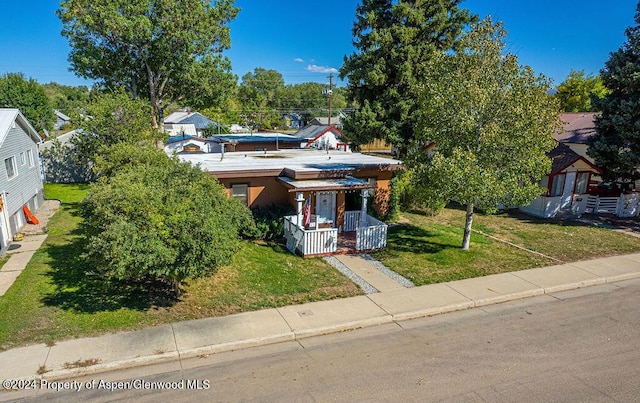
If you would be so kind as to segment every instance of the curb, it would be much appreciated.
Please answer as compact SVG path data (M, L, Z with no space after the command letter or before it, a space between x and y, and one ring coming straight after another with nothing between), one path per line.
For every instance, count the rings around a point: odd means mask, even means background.
M540 288L493 298L488 298L477 300L471 300L434 307L413 310L392 314L379 305L374 299L376 294L365 296L387 313L373 318L351 321L336 325L300 330L292 329L288 332L271 336L250 338L229 342L180 350L154 355L101 363L86 367L80 368L52 370L39 376L39 378L54 381L112 371L162 363L254 347L263 346L353 330L414 319L434 316L512 301L564 291L584 288L640 278L640 272L605 278L571 283L560 286L545 288Z

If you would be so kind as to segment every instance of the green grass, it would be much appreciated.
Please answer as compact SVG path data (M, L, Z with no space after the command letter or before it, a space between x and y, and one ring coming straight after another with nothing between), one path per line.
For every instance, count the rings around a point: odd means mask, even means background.
M188 282L184 287L184 293L178 298L165 286L155 283L131 284L114 282L109 283L86 273L91 271L80 257L85 242L77 230L81 220L78 214L79 203L88 189L87 185L45 185L46 197L62 200L61 209L50 219L48 236L43 245L34 255L27 267L4 296L0 296L0 350L33 343L49 343L68 338L96 335L107 332L136 329L181 320L195 319L304 302L354 296L362 293L355 285L321 259L305 259L292 255L278 246L245 242L230 266L220 268L213 276Z
M472 233L470 251L464 251L460 249L465 218L463 210L449 207L437 216L428 216L403 212L401 224L390 228L386 249L372 253L376 258L393 270L405 276L418 285L436 283L520 270L548 265L559 264L556 260L544 258L536 254L521 250L476 233ZM520 213L505 213L497 215L487 215L475 213L472 227L490 235L565 262L636 252L640 251L640 239L608 230L593 227L573 222L539 220Z
M48 238L7 293L0 297L0 350L35 343L52 343L59 340L125 330L132 330L177 321L224 315L265 308L358 295L362 292L349 280L320 259L304 259L291 254L279 245L244 243L230 265L221 268L212 276L188 281L183 288L183 294L178 298L164 285L151 282L137 284L116 282L108 283L101 278L94 276L81 258L85 242L78 229L81 222L79 211L80 202L88 189L87 185L48 185L44 186L46 197L62 200L61 209L50 219ZM373 254L386 265L419 285L461 279L555 264L555 261L507 245L476 233L472 235L470 252L460 250L465 211L449 207L440 215L433 217L408 213L402 215L402 224L389 227L388 248ZM474 227L486 233L567 262L571 261L640 251L640 239L610 231L567 222L551 222L517 214L490 215L474 214Z

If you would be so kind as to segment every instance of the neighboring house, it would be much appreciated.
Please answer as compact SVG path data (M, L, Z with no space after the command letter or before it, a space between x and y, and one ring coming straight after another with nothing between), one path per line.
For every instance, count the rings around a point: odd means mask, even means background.
M312 119L308 124L309 125L321 125L326 126L331 125L339 129L342 129L342 118L339 116L334 116L330 117L317 117Z
M280 133L240 133L236 134L226 134L213 136L207 139L219 144L211 146L211 152L221 152L224 145L224 152L268 151L272 151L286 149L294 149L301 148L302 143L300 139L294 136Z
M302 148L311 148L327 150L334 150L333 149L350 152L350 148L341 131L333 125L308 125L293 135L303 141Z
M79 162L74 149L74 145L72 141L75 137L83 135L82 129L77 129L58 136L52 139L39 144L39 148L42 171L42 177L43 181L51 183L75 183L88 182L95 179L95 174L90 165Z
M169 137L165 145L164 149L167 154L171 155L175 153L186 152L212 152L210 149L210 145L207 139L184 134L185 135L180 135Z
M229 128L230 132L233 133L250 133L251 130L247 127L244 127L240 125L236 124L232 124Z
M301 115L297 113L286 113L288 114L284 114L282 119L283 121L284 126L290 129L299 129L303 127L304 125L304 117Z
M305 256L330 254L338 252L351 242L350 250L368 250L386 246L386 225L367 214L369 206L380 215L386 214L389 206L392 176L395 171L402 168L402 161L354 153L306 149L263 152L229 153L220 158L213 154L178 154L179 159L196 164L216 178L227 189L229 196L238 199L250 208L275 205L292 205L298 214L284 218L287 246L291 251Z
M185 111L179 111L171 114L164 119L164 131L171 136L176 136L184 134L196 137L206 137L206 130L212 127L217 127L218 123L208 118L197 112Z
M41 141L40 136L18 109L0 109L0 158L3 162L0 169L0 248L3 252L8 244L19 231L21 227L27 223L26 210L33 212L38 209L44 200L43 182L40 175L38 145Z
M589 138L596 134L595 121L597 113L591 112L581 112L579 113L565 113L561 114L560 118L563 123L563 131L555 134L555 138L559 143L563 143L570 147L576 153L593 163L593 159L587 155L588 143Z
M56 117L56 121L54 124L54 128L55 130L59 130L66 124L70 122L70 117L69 117L58 110L54 110L55 115Z
M301 146L301 140L294 136L278 133L245 133L243 134L227 134L211 136L205 139L188 135L180 135L169 138L164 148L165 152L169 155L176 153L191 153L195 152L208 153L244 152L253 151L273 151L283 149L299 149Z
M524 212L538 217L547 218L554 217L559 214L582 214L586 212L588 195L587 196L588 186L592 175L600 175L602 171L586 158L573 151L567 144L560 143L548 154L552 159L552 171L541 180L540 186L547 189L546 193L538 197L527 206L519 208Z

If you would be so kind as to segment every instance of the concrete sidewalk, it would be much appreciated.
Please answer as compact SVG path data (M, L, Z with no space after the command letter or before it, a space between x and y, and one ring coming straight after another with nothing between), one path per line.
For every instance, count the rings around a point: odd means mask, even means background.
M51 346L41 344L0 352L0 379L31 379L40 377L53 380L166 361L168 367L180 370L182 359L248 347L274 343L460 310L550 293L625 280L640 278L640 253L572 263L445 283L409 288L396 286L372 272L377 285L386 291L362 296L250 312L227 316L182 322L136 331L63 341ZM360 267L360 274L366 277L369 269ZM342 260L349 264L351 258Z

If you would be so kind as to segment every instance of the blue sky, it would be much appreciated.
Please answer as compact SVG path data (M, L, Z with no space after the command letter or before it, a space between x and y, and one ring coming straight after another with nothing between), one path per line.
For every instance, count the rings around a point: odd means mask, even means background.
M232 48L224 53L231 59L234 73L240 77L258 67L278 70L289 84L311 81L328 82L328 74L341 66L344 56L353 52L351 32L358 0L236 0L236 5L241 8L238 18L231 24ZM612 51L618 49L625 41L624 31L633 21L637 0L548 0L526 1L502 0L466 0L461 5L482 17L490 13L494 20L502 20L508 32L508 51L517 55L521 64L531 65L536 73L546 75L554 80L554 85L560 84L572 69L597 75ZM87 85L91 82L77 77L68 70L68 41L60 35L61 23L55 15L59 2L52 0L0 0L4 23L0 24L0 75L9 72L21 72L41 83L56 82L68 85Z

